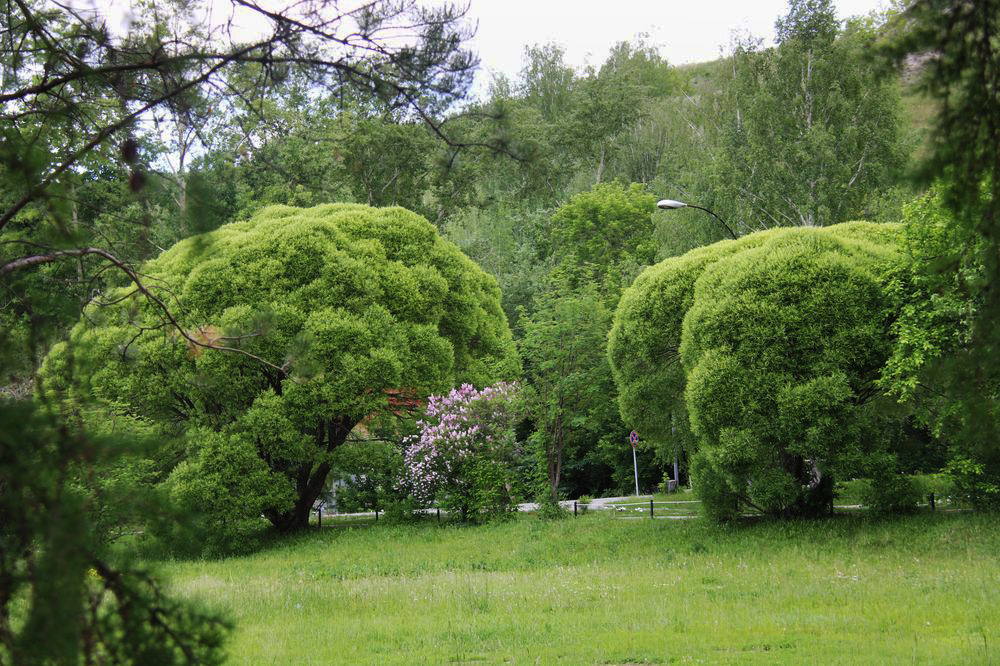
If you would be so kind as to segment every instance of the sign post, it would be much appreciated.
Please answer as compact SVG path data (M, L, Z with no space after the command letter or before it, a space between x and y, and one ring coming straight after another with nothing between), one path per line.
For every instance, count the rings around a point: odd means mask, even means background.
M637 467L636 454L636 447L639 440L639 437L637 432L633 430L628 437L631 444L633 452L633 459L635 478L635 493L637 497L639 495L639 491Z

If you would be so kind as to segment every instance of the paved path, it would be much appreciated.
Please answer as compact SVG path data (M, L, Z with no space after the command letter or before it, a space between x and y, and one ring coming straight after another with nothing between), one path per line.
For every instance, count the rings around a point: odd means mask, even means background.
M645 504L650 500L650 494L640 496L628 496L593 498L587 505L589 510L613 510L613 504L630 501ZM325 517L374 517L375 513L371 511L365 512L337 514L324 512ZM539 503L519 503L517 511L524 512L538 511ZM568 510L573 510L574 500L564 500L559 502L560 506ZM436 509L429 508L425 509L417 509L416 512L429 513L434 513ZM671 516L671 518L686 518L686 516ZM656 516L659 518L667 516Z
M610 504L632 500L638 502L648 502L651 496L645 495L640 497L632 496L615 497L593 498L588 504L588 508L592 510L611 510ZM524 512L537 511L539 507L539 503L523 503L518 505L518 510ZM567 509L572 509L575 500L564 500L559 502L560 506Z

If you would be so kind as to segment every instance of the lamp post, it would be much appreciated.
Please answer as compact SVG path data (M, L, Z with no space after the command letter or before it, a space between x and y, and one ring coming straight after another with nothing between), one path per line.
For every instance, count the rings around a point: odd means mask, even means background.
M733 239L738 239L737 234L716 214L712 211L703 207L674 200L664 199L657 203L658 208L666 210L670 210L688 207L697 209L708 213L717 219L722 224Z

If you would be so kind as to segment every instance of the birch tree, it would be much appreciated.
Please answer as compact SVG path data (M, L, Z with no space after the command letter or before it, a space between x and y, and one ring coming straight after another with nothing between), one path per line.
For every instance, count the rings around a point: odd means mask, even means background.
M894 84L879 77L876 65L864 55L876 32L863 20L849 21L843 29L837 22L831 0L791 0L788 13L777 21L778 46L762 50L757 41L744 40L736 45L732 56L733 79L729 88L718 186L732 208L731 214L746 231L777 226L822 226L864 216L881 189L892 183L905 161L898 92Z

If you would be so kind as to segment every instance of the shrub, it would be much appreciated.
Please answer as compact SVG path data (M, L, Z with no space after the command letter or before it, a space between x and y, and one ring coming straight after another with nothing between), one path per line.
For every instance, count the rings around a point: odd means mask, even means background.
M520 417L518 384L502 382L479 390L467 383L444 396L434 395L429 397L425 419L418 422L420 433L407 439L403 462L404 468L403 486L415 500L428 507L434 501L444 510L459 513L463 520L498 517L510 513L519 494L519 481L516 475L516 462L522 452L515 439L515 426Z
M738 505L739 495L731 486L720 468L712 464L704 453L698 453L691 458L691 474L695 494L701 502L700 507L705 518L713 522L727 522L733 520L739 516L739 509Z
M949 462L946 468L946 472L951 478L955 498L963 503L978 509L1000 509L1000 483L996 475L987 473L986 465L964 456L958 455Z
M558 520L563 519L569 516L569 511L556 501L552 497L550 493L545 493L539 499L537 514L538 517L544 520Z
M901 514L914 512L921 497L920 486L909 476L902 474L899 470L898 460L892 454L881 454L866 465L871 476L868 484L862 488L861 497L862 504L875 514Z
M403 499L397 490L402 475L403 461L401 448L395 442L373 441L348 441L332 455L333 470L331 476L337 483L331 494L339 512L356 512L383 509Z
M609 356L619 389L619 404L624 419L652 438L669 439L678 413L686 412L699 454L697 466L692 465L693 482L708 511L719 520L733 517L736 497L770 515L817 515L828 508L833 476L855 471L858 461L889 446L873 386L892 346L887 327L896 313L896 302L884 287L900 261L896 240L898 225L848 223L825 228L776 229L701 248L647 269L621 298L609 342Z

